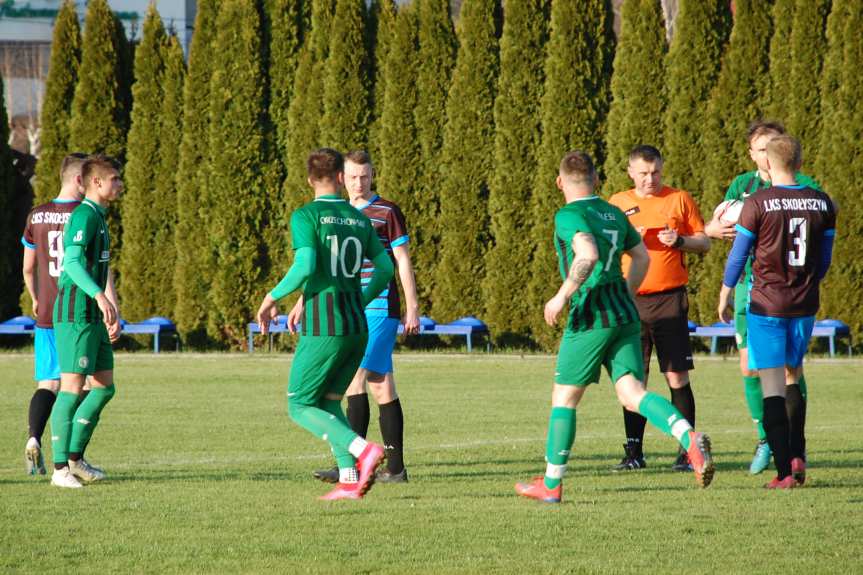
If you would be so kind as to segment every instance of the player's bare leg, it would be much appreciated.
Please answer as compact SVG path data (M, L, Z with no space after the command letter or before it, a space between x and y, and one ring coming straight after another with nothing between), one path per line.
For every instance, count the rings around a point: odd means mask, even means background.
M29 408L29 434L25 449L25 461L27 475L45 475L46 471L42 449L42 437L59 389L60 381L55 379L37 381L37 388L32 397Z

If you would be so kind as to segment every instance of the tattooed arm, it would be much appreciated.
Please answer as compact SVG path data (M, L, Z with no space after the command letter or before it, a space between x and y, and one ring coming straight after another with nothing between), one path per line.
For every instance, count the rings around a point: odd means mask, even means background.
M598 250L593 236L587 233L579 232L573 237L572 246L575 256L566 278L555 296L547 302L544 312L544 317L549 326L553 326L556 322L560 313L573 294L579 289L591 274L598 261Z

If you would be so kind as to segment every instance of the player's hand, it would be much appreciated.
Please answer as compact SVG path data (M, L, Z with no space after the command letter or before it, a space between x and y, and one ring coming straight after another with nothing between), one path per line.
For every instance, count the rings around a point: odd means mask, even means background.
M418 334L420 327L418 309L407 309L403 318L404 332L406 334Z
M107 326L118 322L118 314L114 305L106 296L104 292L100 292L95 296L95 300L103 316L103 320Z
M553 327L556 323L559 316L566 304L566 298L559 294L557 294L546 303L544 310L544 317L547 324Z
M270 321L274 320L278 314L278 311L276 303L269 294L267 294L260 306L256 315L256 320L259 325L262 334L268 334Z
M733 309L730 304L727 296L724 296L724 294L720 294L718 309L718 315L720 320L724 323L730 323L733 318Z
M290 334L298 333L298 324L301 323L304 311L304 300L301 296L288 314L287 323L287 328Z
M109 339L111 343L115 343L120 337L121 333L121 327L119 319L112 324L108 324L107 327Z
M657 236L660 242L665 246L672 247L675 243L677 241L678 235L677 231L667 227L660 231Z
M644 226L636 226L635 228L639 235L643 238L646 232L647 228Z
M34 316L38 316L38 300L34 299L32 301L32 306L33 314Z
M725 224L714 218L706 225L704 231L708 237L715 239L728 239L733 240L736 236L735 224L731 223Z

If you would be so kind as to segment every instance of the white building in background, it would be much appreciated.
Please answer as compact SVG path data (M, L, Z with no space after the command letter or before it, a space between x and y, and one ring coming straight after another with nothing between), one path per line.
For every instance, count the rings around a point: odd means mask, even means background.
M41 109L49 63L54 20L63 0L4 0L0 5L0 72L3 78L7 113L13 128L11 135L13 146L22 151L38 152L38 120ZM191 38L196 10L196 0L154 0L167 29L174 31L187 52ZM140 38L142 24L151 0L108 0L109 5L118 15L126 28L127 35L132 41ZM87 0L76 0L80 20L83 26Z

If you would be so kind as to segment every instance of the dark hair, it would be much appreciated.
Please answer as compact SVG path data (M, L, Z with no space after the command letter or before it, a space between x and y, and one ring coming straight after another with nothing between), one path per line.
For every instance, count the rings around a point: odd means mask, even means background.
M747 129L747 141L751 143L754 138L770 133L781 135L787 134L785 128L779 121L759 119L750 123Z
M110 171L120 171L120 164L112 157L102 154L97 154L86 157L81 167L81 173L82 181L86 184L91 177L96 174L103 175Z
M372 165L372 161L370 155L367 151L363 150L352 150L345 155L345 160L358 165Z
M315 181L320 181L329 180L335 182L337 178L337 174L343 172L344 168L344 159L341 153L334 149L330 148L320 148L311 153L307 160L307 174L310 180Z
M783 169L793 172L800 168L802 161L802 152L800 142L795 138L786 134L782 134L772 139L768 142L766 147L768 156L772 161L777 161Z
M64 157L61 163L60 174L61 181L63 180L69 170L76 168L80 169L83 164L87 159L89 155L79 152L73 152Z
M559 170L560 174L572 178L592 181L595 175L595 168L592 160L588 154L583 151L575 150L567 152L560 163Z
M659 150L653 146L649 145L638 145L631 150L629 154L629 163L639 159L643 160L646 162L662 162L662 156Z

